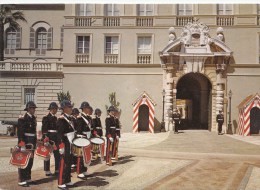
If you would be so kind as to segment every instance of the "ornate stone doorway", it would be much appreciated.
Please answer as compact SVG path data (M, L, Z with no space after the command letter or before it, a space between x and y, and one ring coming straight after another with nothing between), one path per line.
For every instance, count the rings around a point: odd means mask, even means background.
M176 37L175 28L171 27L169 30L169 42L162 51L159 52L161 62L161 66L163 70L163 88L166 92L165 97L165 113L164 118L166 131L173 130L174 126L172 119L172 113L173 109L178 107L178 99L188 98L194 105L194 109L191 114L193 119L190 121L195 123L189 127L192 127L206 129L213 131L217 131L216 116L220 109L224 111L225 121L226 123L226 118L227 112L224 104L224 100L227 99L226 84L226 71L232 57L232 51L225 43L223 28L219 27L217 30L217 36L213 39L209 34L209 27L203 23L193 21L183 27L180 37ZM223 128L225 129L226 124L225 122ZM206 83L203 86L202 83Z
M177 92L176 96L177 102L177 107L182 107L181 112L182 118L181 125L181 129L204 129L208 130L210 128L211 122L208 121L211 115L211 98L210 98L212 86L209 80L203 75L199 73L190 73L181 77L177 83L177 88L176 86ZM178 106L178 102L184 102L180 103ZM179 105L184 103L185 105Z

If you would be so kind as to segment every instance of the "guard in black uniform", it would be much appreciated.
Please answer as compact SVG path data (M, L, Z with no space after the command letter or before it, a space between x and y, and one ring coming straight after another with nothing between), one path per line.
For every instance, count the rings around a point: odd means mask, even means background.
M46 145L48 145L48 143L55 143L54 147L58 147L57 140L57 117L54 115L56 114L58 109L58 104L57 106L56 102L51 102L49 106L48 110L50 110L48 114L42 118L42 129L43 137L42 137L45 144ZM53 150L53 152L55 160L55 171L54 175L58 175L60 162L60 155L58 150L57 148ZM44 167L45 175L47 176L51 176L52 174L50 171L50 160L46 161L44 161ZM50 139L51 141L51 142L49 141Z
M90 115L91 115L91 108L88 102L85 101L81 103L80 109L82 109L81 116L80 114L77 118L77 125L76 132L77 130L77 135L82 135L86 137L88 139L90 139L92 135L91 136L91 131L92 119ZM82 155L81 157L78 157L80 165L78 166L77 167L77 172L78 176L77 177L82 179L86 177L87 175L87 167L84 166L84 163Z
M95 110L95 116L92 121L93 121L93 130L97 132L95 133L100 137L104 136L103 135L102 125L101 120L100 118L102 113L100 109L98 108L96 109Z
M224 116L222 110L220 110L218 116L217 114L216 120L218 124L218 135L224 134L222 132L222 126L224 122Z
M36 129L37 123L35 113L36 108L37 108L35 103L33 101L29 101L26 105L25 111L27 111L24 115L19 117L18 122L18 145L21 149L21 151L32 148L35 149L36 147L36 142L37 138L36 133ZM18 169L19 178L19 182L18 185L23 186L28 186L28 184L33 183L31 179L31 171L33 164L34 157L33 159L33 157L29 159L29 162L26 168L22 169ZM30 147L25 144L31 143L34 147ZM34 151L32 151L32 155L34 155Z
M74 124L75 130L77 127L76 128L77 124L77 118L80 113L78 109L79 108L73 108L72 111L72 116L71 114L72 122ZM77 157L73 155L72 156L71 168L75 168L77 164Z
M179 114L178 109L174 109L173 118L175 125L175 129L174 133L177 134L178 134L178 130L180 125L181 117L180 112Z
M114 139L115 139L117 135L116 134L116 127L115 114L116 110L114 106L110 106L108 110L108 115L105 121L106 127L107 146L106 149L106 164L110 166L112 166L112 162L111 159L112 155L112 151Z
M68 186L73 186L74 184L71 180L71 157L72 159L71 152L71 144L70 139L72 133L74 137L74 135L75 131L74 126L71 120L72 106L70 101L66 100L65 100L61 102L61 109L63 110L63 114L58 118L57 123L58 132L57 139L59 146L59 152L61 157L60 162L59 174L58 179L58 188L65 190L66 190Z

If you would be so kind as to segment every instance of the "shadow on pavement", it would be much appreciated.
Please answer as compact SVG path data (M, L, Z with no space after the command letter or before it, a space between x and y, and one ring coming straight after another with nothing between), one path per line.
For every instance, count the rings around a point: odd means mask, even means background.
M48 183L57 179L57 176L53 176L53 177L44 178L36 180L33 180L33 183L29 185L37 185L41 184Z
M74 185L78 187L83 186L93 186L97 187L104 186L110 183L104 180L106 179L99 177L94 177L92 178L88 178L87 180L83 181L76 182Z
M130 159L136 156L128 155L127 156L119 157L118 161L112 164L117 165L125 164L129 162L134 161L133 159Z

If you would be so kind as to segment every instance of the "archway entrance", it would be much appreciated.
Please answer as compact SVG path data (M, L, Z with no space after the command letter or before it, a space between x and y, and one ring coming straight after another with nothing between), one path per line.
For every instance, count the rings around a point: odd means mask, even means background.
M260 128L260 109L257 107L255 107L251 109L250 112L250 134L259 134Z
M149 131L149 107L146 105L144 104L140 106L139 109L139 114L138 127L138 131Z
M177 84L177 97L176 95L177 103L177 107L181 112L182 118L181 125L180 129L206 129L206 130L210 129L211 123L211 92L212 86L209 80L203 75L199 73L189 73L180 78Z

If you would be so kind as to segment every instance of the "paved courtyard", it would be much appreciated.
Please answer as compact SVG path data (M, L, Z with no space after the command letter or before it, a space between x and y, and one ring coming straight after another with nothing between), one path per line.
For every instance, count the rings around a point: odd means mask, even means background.
M129 133L123 133L120 143L119 160L111 167L104 164L93 163L89 169L89 177L85 180L76 179L76 172L72 173L72 180L76 182L76 186L70 189L121 189L172 189L176 190L203 189L207 190L222 189L251 190L260 189L260 152L259 148L260 140L260 136L254 136L249 138L233 135L219 135L207 131L199 130L182 131L177 135L171 132L154 134L144 133L135 134ZM37 184L26 188L17 187L17 169L8 165L10 155L8 147L12 147L18 140L11 138L0 138L0 162L2 170L0 173L0 189L57 189L57 179L53 177L45 177L43 171L43 162L36 156L33 168L33 178Z

